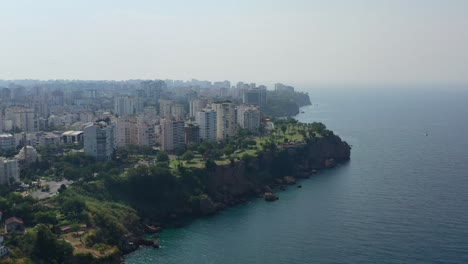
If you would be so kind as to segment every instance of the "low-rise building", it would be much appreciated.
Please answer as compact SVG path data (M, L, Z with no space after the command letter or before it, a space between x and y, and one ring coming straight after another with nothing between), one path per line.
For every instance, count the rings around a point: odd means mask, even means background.
M5 220L5 232L8 233L18 232L19 233L24 233L25 229L24 223L22 219L14 217L11 217Z
M65 144L81 143L83 142L84 132L82 131L66 131L61 135L62 141Z

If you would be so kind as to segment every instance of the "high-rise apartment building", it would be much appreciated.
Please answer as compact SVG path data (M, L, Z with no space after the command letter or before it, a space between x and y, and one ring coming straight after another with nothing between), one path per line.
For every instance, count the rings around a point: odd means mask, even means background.
M237 121L236 110L232 102L228 101L223 101L221 102L216 102L211 106L216 111L217 121L216 119L217 127L216 125L217 135L217 140L223 140L229 138L235 137L237 130Z
M101 121L96 121L93 125L87 126L84 130L84 152L94 157L98 160L103 161L110 160L114 153L116 147L115 136L115 124L111 123L110 120L105 120Z
M185 141L184 122L183 120L179 120L172 118L165 118L161 120L161 145L164 150L171 152L178 148L185 146Z
M203 109L201 110L196 112L195 117L195 121L198 125L200 130L199 133L200 139L205 140L212 141L216 141L217 137L217 114L215 110L211 109Z
M14 181L18 181L19 179L19 169L18 160L14 159L7 159L0 157L0 185L10 184L10 179Z
M136 114L137 112L137 98L128 96L118 96L114 98L114 114L121 116L128 115Z
M171 114L173 117L182 118L185 116L185 110L184 105L180 104L174 104L172 105L171 106Z
M190 117L195 117L197 111L199 111L207 107L209 100L208 99L196 98L198 99L193 99L189 104L189 113Z
M173 103L173 101L168 99L159 99L159 115L162 117L170 117L171 115L171 107Z
M188 144L199 144L200 142L200 127L197 125L189 123L190 124L185 124L184 130L185 132L185 143Z
M250 105L239 105L237 108L237 120L239 127L243 128L255 133L259 131L260 126L261 122L261 114L260 110L258 106Z

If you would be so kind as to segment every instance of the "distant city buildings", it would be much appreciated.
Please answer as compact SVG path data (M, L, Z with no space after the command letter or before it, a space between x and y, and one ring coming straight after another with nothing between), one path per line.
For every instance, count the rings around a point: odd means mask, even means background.
M260 87L249 88L248 90L244 90L243 95L243 103L245 104L258 105L265 105L267 102L267 90L265 86L258 86Z
M281 92L294 92L294 87L285 85L281 83L278 83L274 85L274 91Z
M34 158L33 151L25 145L34 148L46 146L58 146L62 144L83 144L84 152L102 161L111 159L116 148L124 148L132 146L152 147L160 144L162 149L171 152L188 144L198 144L203 141L222 141L236 136L239 127L255 133L260 131L262 115L261 110L267 102L267 87L248 82L240 82L233 84L228 81L218 81L214 82L193 79L188 81L176 80L153 80L143 81L139 80L119 81L18 81L12 84L0 81L0 105L3 110L0 116L0 150L6 154L7 150L17 151L22 148L18 157L21 167L24 159ZM277 83L274 91L284 92L294 91L293 87Z
M172 100L166 99L159 99L159 115L163 118L172 116L171 115L171 109L173 102Z
M114 98L114 113L117 115L121 116L128 115L132 115L137 113L138 103L138 99L134 97L126 96L118 96Z
M189 104L189 116L191 117L195 117L196 113L197 112L207 107L207 106L210 102L210 100L209 99L195 98L196 99L191 100Z
M38 131L39 127L38 122L38 118L37 114L34 109L17 106L13 107L10 107L5 110L5 119L11 121L11 129L18 130L25 132L33 132ZM10 127L7 124L6 127Z

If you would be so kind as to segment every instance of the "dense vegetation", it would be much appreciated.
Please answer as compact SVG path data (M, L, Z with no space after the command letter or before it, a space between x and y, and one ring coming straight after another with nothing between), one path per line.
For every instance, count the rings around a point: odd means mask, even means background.
M43 158L22 169L23 181L31 183L40 179L60 180L64 178L75 181L70 187L61 186L58 195L42 200L38 200L14 191L18 186L1 190L0 207L4 217L16 216L22 219L28 228L25 234L8 234L6 241L13 250L10 260L32 259L37 263L68 263L72 255L99 258L108 257L124 247L123 243L131 237L142 233L142 217L161 221L170 220L177 216L200 214L200 203L207 199L207 181L217 166L224 164L234 165L237 160L243 160L247 162L255 156L273 155L275 160L272 167L262 173L257 173L252 169L249 177L256 182L261 182L272 175L286 175L290 173L294 163L287 155L286 151L277 151L280 144L291 141L309 141L315 137L334 136L322 123L302 124L291 118L274 120L276 128L265 136L254 135L247 131L240 130L237 137L220 142L204 142L199 145L190 145L179 151L177 158L170 158L166 153L148 148L139 148L119 149L113 160L106 162L97 162L83 153L76 151L77 147L50 147L37 150ZM69 228L67 232L61 231L65 227ZM44 246L50 250L44 252Z

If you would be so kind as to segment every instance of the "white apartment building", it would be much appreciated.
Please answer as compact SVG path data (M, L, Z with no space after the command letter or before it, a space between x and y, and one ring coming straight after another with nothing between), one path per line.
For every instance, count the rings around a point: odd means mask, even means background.
M212 141L216 141L217 137L217 114L215 110L211 109L203 109L198 111L197 111L195 115L195 122L198 124L199 128L199 133L200 139L205 140Z
M231 138L235 136L237 131L237 123L236 118L237 120L236 110L233 104L229 101L225 101L221 102L217 102L213 103L212 108L216 111L217 115L217 140L223 140L227 138Z
M94 157L98 160L103 161L109 160L111 159L116 147L115 136L115 125L109 121L100 121L96 122L92 125L88 126L84 129L84 152Z
M250 105L239 105L237 108L237 120L239 127L243 128L255 133L259 131L260 126L261 122L261 114L260 110L258 106Z
M19 171L18 160L14 159L7 159L0 157L0 185L10 184L10 178L11 178L15 181L19 181Z

